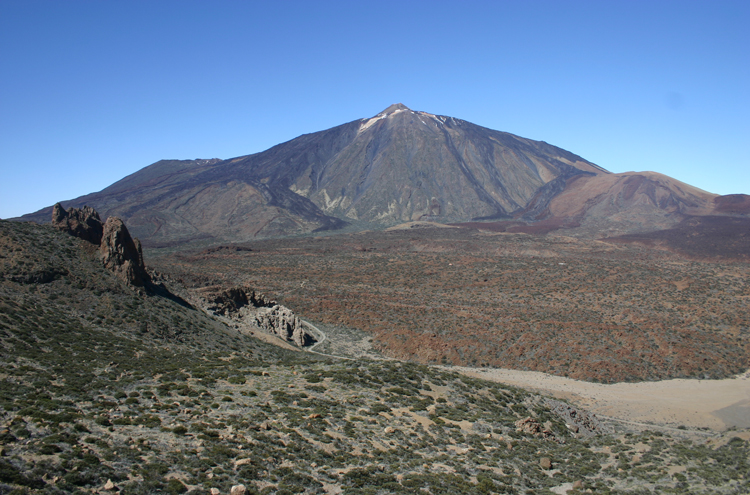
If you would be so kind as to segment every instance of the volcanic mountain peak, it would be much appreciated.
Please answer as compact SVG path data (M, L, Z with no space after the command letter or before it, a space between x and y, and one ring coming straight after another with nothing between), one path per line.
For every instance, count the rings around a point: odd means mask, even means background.
M654 174L615 175L577 155L550 144L483 127L464 120L413 110L397 102L371 118L357 120L325 130L303 135L262 152L224 160L160 161L96 193L63 203L65 207L91 205L106 216L120 216L132 226L132 232L148 244L208 238L229 242L339 228L354 221L363 228L372 223L387 226L414 221L453 222L494 219L548 221L555 225L589 224L592 231L604 225L598 219L627 224L618 234L673 226L689 213L713 209L712 197ZM747 209L740 200L721 204L726 211ZM50 208L25 218L48 222Z
M378 115L386 114L384 115L386 115L402 111L413 111L410 109L405 105L401 103L397 103L391 105Z
M358 132L360 133L365 130L369 128L374 124L380 120L395 116L397 114L404 112L409 112L414 113L413 111L401 103L398 103L391 105L383 111L379 113L375 116L369 119L362 119L364 122L360 127Z

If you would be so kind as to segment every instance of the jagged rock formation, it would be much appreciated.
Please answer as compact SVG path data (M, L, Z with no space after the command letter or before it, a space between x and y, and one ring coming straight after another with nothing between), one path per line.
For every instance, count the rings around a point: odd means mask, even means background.
M116 217L109 217L105 223L100 248L100 252L104 266L112 271L129 284L140 287L146 284L150 279L144 264L141 245L138 239L133 239L130 235L127 228L122 220Z
M240 287L236 287L220 291L216 293L206 292L204 295L205 300L209 303L208 310L223 316L233 316L238 314L242 308L250 305L256 308L263 307L272 307L277 303L269 299L268 297L253 290Z
M255 317L257 324L266 331L274 334L301 347L307 346L315 343L315 339L304 329L299 318L290 310L283 306L275 305L270 308L263 308Z
M242 287L234 287L227 289L205 288L198 291L203 300L207 302L206 309L216 314L240 321L250 321L255 326L266 332L277 336L300 347L311 345L316 342L315 338L305 330L300 320L290 309L280 305L266 296L251 289Z
M74 236L85 240L95 245L100 245L103 233L103 225L98 213L92 208L88 206L84 206L81 208L71 208L66 211L59 202L53 206L52 217L52 225L62 231Z
M114 273L129 285L138 287L142 287L150 281L150 277L145 268L140 241L131 237L129 232L123 221L116 217L110 217L103 225L98 214L93 208L86 206L80 209L76 208L65 209L58 203L53 206L52 222L53 226L71 235L78 237L98 246L103 265Z

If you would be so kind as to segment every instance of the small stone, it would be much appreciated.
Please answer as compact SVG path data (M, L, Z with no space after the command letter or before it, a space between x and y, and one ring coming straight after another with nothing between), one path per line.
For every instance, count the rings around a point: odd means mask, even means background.
M575 489L579 489L583 488L583 484L581 480L578 480L574 482L572 488Z
M387 434L391 434L396 432L395 428L389 426L385 428L384 431Z
M108 479L104 486L104 490L111 491L116 490L116 486L114 484L111 480L112 479Z
M547 457L545 457L540 460L540 465L543 469L548 470L552 467L551 459Z
M231 487L230 495L245 495L246 491L246 487L244 485L240 484L241 485L236 485Z
M220 493L219 489L217 488L211 488L210 490L210 494L213 495L219 495Z

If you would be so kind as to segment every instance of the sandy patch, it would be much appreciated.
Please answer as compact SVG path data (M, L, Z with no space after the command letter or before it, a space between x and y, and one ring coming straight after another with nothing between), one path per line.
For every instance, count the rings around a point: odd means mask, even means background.
M586 409L603 418L611 418L637 424L648 423L675 427L708 428L715 430L724 430L730 427L750 428L750 371L729 379L717 380L678 379L654 382L622 383L607 385L587 382L549 375L544 373L501 369L484 369L451 367L445 368L471 376L543 392L567 401Z

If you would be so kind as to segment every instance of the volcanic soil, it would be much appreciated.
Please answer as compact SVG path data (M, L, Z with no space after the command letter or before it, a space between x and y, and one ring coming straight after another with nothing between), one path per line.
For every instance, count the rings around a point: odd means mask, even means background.
M153 250L147 253L152 264L190 287L218 284L249 286L268 294L320 328L349 329L371 335L374 347L388 357L430 364L539 371L558 376L603 383L691 378L710 379L729 378L750 368L749 268L743 261L695 261L674 253L642 246L584 240L552 234L543 235L515 234L460 227L439 228L425 223L414 223L394 229L325 236L267 240L182 253Z

